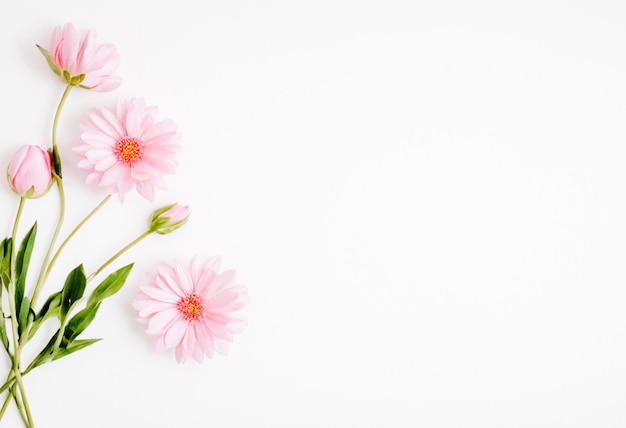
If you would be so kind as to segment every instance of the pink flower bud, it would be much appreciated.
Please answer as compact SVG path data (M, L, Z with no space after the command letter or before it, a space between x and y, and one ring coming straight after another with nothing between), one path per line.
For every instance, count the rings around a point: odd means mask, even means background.
M150 229L159 234L168 234L179 228L186 223L190 215L190 209L187 205L172 204L157 210L152 214Z
M52 159L50 153L39 146L29 145L25 145L16 152L9 163L7 170L7 178L11 187L18 195L28 198L37 198L45 194L51 186L53 180L52 171Z

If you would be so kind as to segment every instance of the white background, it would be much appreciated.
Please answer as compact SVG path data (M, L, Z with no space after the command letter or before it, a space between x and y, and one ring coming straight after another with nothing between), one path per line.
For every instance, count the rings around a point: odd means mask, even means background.
M152 204L132 193L123 204L113 199L62 255L45 293L55 291L69 270L83 261L88 272L141 231L151 210L174 201L190 204L194 213L186 227L171 235L150 237L114 265L137 262L124 290L106 303L85 336L105 338L91 348L36 370L25 379L37 427L379 427L604 427L626 427L626 4L622 1L286 1L61 1L13 2L0 13L0 158L7 160L21 144L50 145L50 124L64 85L50 72L34 44L48 46L51 29L70 20L80 31L96 27L99 41L114 43L120 52L123 86L108 94L76 90L71 95L59 127L69 204L65 233L104 196L101 190L86 187L70 148L79 136L77 123L88 108L112 106L118 98L140 96L179 124L183 146L178 170ZM176 364L172 352L155 354L129 303L147 273L160 261L222 255L224 268L237 268L239 281L249 287L248 328L232 343L229 354L200 363ZM27 206L22 233L37 216L40 222L39 252L48 238L57 206L55 191ZM0 189L2 232L9 235L17 200L6 186ZM0 426L20 426L13 406Z

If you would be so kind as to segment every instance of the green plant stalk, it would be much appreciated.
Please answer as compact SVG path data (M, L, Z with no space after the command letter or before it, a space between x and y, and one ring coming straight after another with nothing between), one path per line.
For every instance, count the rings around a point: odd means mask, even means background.
M24 411L24 407L22 401L20 401L20 397L19 396L15 391L15 385L14 384L11 388L11 392L9 395L13 397L20 415L25 425L25 426L29 427L31 426L29 422L28 418Z
M12 394L10 393L8 393L3 404L1 409L0 410L0 420L3 418L4 414L5 413L12 396Z
M14 222L12 233L12 246L10 263L11 275L9 283L8 298L11 318L12 338L14 350L12 358L12 370L15 375L16 382L21 395L23 407L28 421L27 426L34 427L30 410L21 376L20 363L21 346L19 344L17 312L15 300L16 262L16 242L18 226L23 210L26 198L22 196L19 203L18 208ZM16 394L13 393L17 404L19 400Z
M61 177L55 173L55 181L59 190L60 206L58 220L54 232L42 263L40 271L33 293L31 301L31 308L34 310L37 299L41 288L46 279L49 272L48 263L63 223L65 214L65 196ZM52 147L53 153L58 153L57 142L57 134L58 124L62 110L72 88L72 85L68 84L63 93L56 110L53 122L52 131ZM30 323L28 323L26 330L30 330Z
M149 229L141 234L136 238L116 253L104 263L95 271L87 277L87 283L91 280L96 276L109 265L124 253L138 243L151 234L155 231Z
M9 297L11 316L12 332L14 349L13 362L13 371L15 374L15 380L22 395L22 400L27 418L27 425L33 427L32 419L22 380L22 376L19 363L22 348L27 341L28 333L32 324L29 322L26 327L22 337L18 339L17 328L17 319L14 299L15 289L14 283L15 277L15 240L17 229L17 225L23 206L24 198L21 198L15 222L12 237L13 245L11 263L12 280L10 284ZM54 171L54 178L59 192L60 204L59 214L56 226L43 262L32 296L30 305L33 311L41 288L47 277L47 265L53 248L62 226L65 213L65 196L61 177ZM53 122L52 131L52 148L53 154L58 154L57 141L57 130L61 112L70 92L72 86L68 84L63 93L56 110ZM16 397L16 403L20 408L18 397Z
M46 266L48 265L48 261L52 252L52 249L57 239L62 226L65 214L65 196L63 184L61 178L55 175L55 179L59 193L60 205L59 214L56 226L43 262L40 271L36 284L34 288L31 300L31 309L35 310L35 305L41 289L47 278L47 273ZM26 331L30 330L30 322L26 329ZM26 333L24 337L28 336Z
M66 245L77 232L107 203L113 195L109 194L77 225L65 239L59 247L55 253L53 257L49 263L46 270L43 281L45 282L53 267L57 259L62 251Z
M61 112L66 101L68 97L69 93L73 86L69 83L66 87L58 105L55 115L53 123L52 132L52 145L53 149L57 149L57 144L56 140L57 130L59 120Z

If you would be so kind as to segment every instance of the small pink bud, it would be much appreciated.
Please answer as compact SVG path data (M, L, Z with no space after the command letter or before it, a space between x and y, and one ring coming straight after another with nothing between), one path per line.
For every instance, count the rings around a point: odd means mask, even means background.
M37 198L44 195L49 189L53 181L52 170L52 159L50 153L39 146L29 145L24 145L13 156L7 168L7 178L11 187L18 195L28 198Z
M152 214L150 229L159 234L168 234L179 228L186 223L190 215L190 208L186 205L172 204L157 210Z
M162 215L164 217L168 217L171 222L179 222L187 219L190 215L190 208L186 205L179 205L177 204L171 208Z

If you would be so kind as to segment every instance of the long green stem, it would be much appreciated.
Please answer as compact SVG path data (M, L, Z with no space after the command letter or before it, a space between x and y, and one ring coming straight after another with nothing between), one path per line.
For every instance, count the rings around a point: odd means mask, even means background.
M19 389L22 402L26 417L27 421L27 426L30 428L35 428L31 412L28 403L25 389L20 374L16 378ZM19 397L15 396L16 400Z
M55 179L59 193L60 203L59 213L56 226L52 238L50 242L43 262L40 271L33 293L31 301L31 308L35 309L35 304L42 286L45 282L49 273L48 265L48 261L50 257L63 223L65 214L65 197L60 168L61 170L60 159L58 156L57 139L57 131L59 119L65 103L73 86L68 84L65 89L62 95L56 110L53 122L52 131L52 151L54 155L54 161L59 161L59 165L56 164Z
M35 305L42 286L47 278L49 272L47 268L48 262L51 256L52 250L60 232L64 220L65 212L65 195L62 180L60 177L56 176L56 182L59 193L60 205L58 218L56 226L45 256L41 266L40 272L34 289L31 301L31 308L35 309Z
M28 422L28 427L34 427L25 391L20 372L20 351L17 313L15 297L17 276L16 269L16 249L17 233L19 224L26 198L21 196L13 226L12 235L12 246L10 264L11 274L9 284L9 305L11 317L12 338L14 350L12 366L12 370L15 375L15 379L21 395L21 400ZM18 397L14 394L17 404L19 401Z
M45 274L45 278L49 275L57 259L62 251L66 245L71 239L84 225L89 220L109 201L112 195L109 194L77 225L65 239L59 247L48 265Z
M52 129L52 143L53 149L56 149L57 144L56 140L57 130L59 120L61 112L71 90L73 86L68 84L64 91L57 108L54 119Z
M16 389L14 384L11 388L11 394L9 394L13 397L17 407L19 413L26 427L30 427L30 422L26 413L25 412L24 406L19 395L16 393L15 389Z
M88 276L87 281L89 281L99 274L105 268L119 257L125 252L141 241L148 236L154 232L152 230L148 230L141 234L136 238L116 253L104 263L95 271Z
M8 393L6 398L0 410L0 420L3 418L4 414L5 413L12 396L12 394L10 393Z
M0 392L2 392L9 387L9 386L14 385L14 381L13 372L11 371L10 370L7 376L7 379L0 390ZM0 420L2 419L10 401L13 394L12 391L9 391L0 411Z

